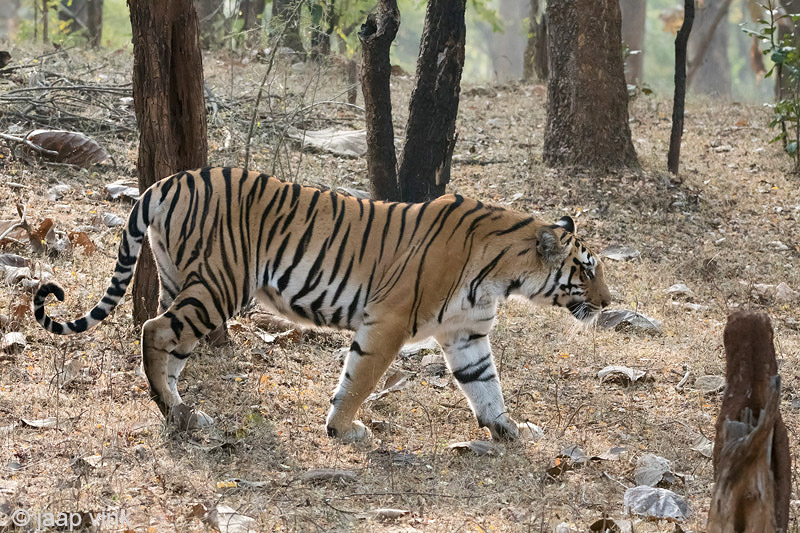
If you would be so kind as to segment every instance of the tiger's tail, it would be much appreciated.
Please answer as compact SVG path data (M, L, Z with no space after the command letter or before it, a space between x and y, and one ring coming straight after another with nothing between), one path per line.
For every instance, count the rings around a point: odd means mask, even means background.
M141 196L132 209L121 238L115 270L109 286L101 300L81 318L67 322L60 322L47 315L44 307L48 295L53 293L59 301L64 301L64 290L57 284L52 282L44 283L38 289L32 303L34 315L37 321L45 330L58 335L70 335L85 332L103 321L119 303L132 279L134 268L138 258L145 233L151 221L155 206L151 205L154 188L150 188Z

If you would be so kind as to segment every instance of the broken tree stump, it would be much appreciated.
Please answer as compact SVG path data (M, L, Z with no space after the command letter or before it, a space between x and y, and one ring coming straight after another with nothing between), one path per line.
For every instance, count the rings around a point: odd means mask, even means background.
M738 312L729 316L724 335L727 368L726 372L727 384L716 426L716 437L713 454L714 486L707 526L708 533L760 532L786 532L788 524L791 487L790 458L788 435L779 410L780 398L780 382L773 343L773 334L769 318L764 313Z

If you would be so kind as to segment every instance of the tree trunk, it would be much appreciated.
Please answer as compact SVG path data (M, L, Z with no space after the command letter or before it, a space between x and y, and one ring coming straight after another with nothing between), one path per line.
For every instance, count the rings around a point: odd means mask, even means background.
M506 83L513 80L520 80L523 74L523 58L526 40L523 29L520 25L526 15L526 3L519 0L499 0L498 13L499 19L503 21L503 33L494 33L489 27L485 37L487 41L496 81L500 83Z
M715 482L707 527L708 533L759 532L787 531L791 490L791 458L787 431L779 411L780 397L780 382L773 343L773 333L768 316L762 313L738 312L730 315L724 334L724 343L726 354L726 387L717 421L713 460Z
M305 51L300 34L300 0L273 0L272 7L272 16L278 24L287 24L287 27L283 34L282 41L278 45L290 48L299 54L305 55Z
M646 10L646 0L619 0L622 14L622 40L629 48L632 53L627 58L625 63L626 71L626 83L633 85L640 85L643 79L643 69Z
M539 0L531 0L529 19L529 34L524 54L523 65L523 79L527 81L531 80L535 76L537 80L544 81L548 78L547 42L547 22L546 13L539 14Z
M400 14L397 8L396 0L380 0L377 9L369 14L358 35L362 46L362 90L366 112L367 148L367 160L371 197L376 200L400 201L400 191L397 179L396 160L390 91L391 66L390 61L390 48L399 28Z
M243 0L240 8L242 13L243 21L242 31L246 32L246 43L250 46L256 46L260 43L262 34L261 33L263 15L265 8L266 0Z
M313 61L317 61L330 55L331 47L330 39L334 29L334 24L335 8L334 0L330 0L327 4L315 3L311 6L312 13L311 42L311 52L310 56Z
M697 93L726 98L731 98L731 69L728 57L729 27L727 13L731 0L705 0L701 6L698 2L695 15L695 29L689 41L689 54L692 60L688 82L693 91ZM721 19L717 17L723 15Z
M87 16L89 44L94 48L100 47L102 42L102 31L103 9L103 0L88 0L88 12Z
M45 45L49 42L49 13L48 0L41 0L42 20L42 41Z
M83 29L88 29L88 17L87 0L61 0L58 10L58 19L66 23L63 29L64 33L71 33L79 31Z
M621 15L618 0L551 0L547 6L549 67L547 117L543 156L545 164L552 167L577 166L604 169L619 167L639 167L628 123L628 98L621 51Z
M204 49L213 49L218 47L222 41L221 29L224 24L224 14L222 8L222 0L195 0L195 4L199 25L201 44Z
M675 40L675 59L674 92L671 135L667 161L669 171L677 176L679 169L680 153L684 120L684 112L686 85L686 64L687 46L694 19L694 0L685 0L684 13L684 20Z
M410 202L427 201L442 195L450 178L450 164L456 140L455 127L460 91L460 80L464 62L465 30L465 0L429 0L421 42L416 74L417 81L410 100L408 121L405 134L405 143L398 175L402 200Z
M140 138L137 166L139 186L141 192L160 179L181 170L200 167L206 164L207 151L206 120L203 87L203 70L196 13L191 0L171 0L167 2L153 2L146 0L127 0L130 10L134 49L133 82L134 103ZM158 279L149 247L145 242L135 271L133 290L134 322L139 325L157 314Z

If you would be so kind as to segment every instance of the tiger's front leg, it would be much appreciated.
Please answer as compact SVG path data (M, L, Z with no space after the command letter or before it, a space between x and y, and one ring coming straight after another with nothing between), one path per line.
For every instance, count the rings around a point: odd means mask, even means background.
M366 398L375 388L380 378L392 362L405 340L405 336L399 333L390 325L383 327L379 324L374 323L369 326L363 326L357 330L354 340L346 357L339 382L331 399L331 406L326 423L328 435L349 442L364 440L370 436L369 430L359 421L355 419L355 415Z
M517 423L507 414L500 384L487 334L484 332L460 331L454 334L437 339L444 349L446 362L460 388L467 398L471 408L480 426L488 428L494 440L513 439L519 438L519 428Z

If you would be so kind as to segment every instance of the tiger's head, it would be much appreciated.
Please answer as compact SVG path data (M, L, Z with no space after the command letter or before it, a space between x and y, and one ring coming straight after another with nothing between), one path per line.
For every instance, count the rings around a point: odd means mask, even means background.
M524 283L519 294L539 304L550 304L567 308L575 318L583 322L592 322L598 317L601 310L610 304L611 296L604 277L603 265L599 259L575 234L576 226L574 220L568 216L564 216L553 225L542 225L535 230L536 253L538 265L545 267L547 278L543 281L538 275L532 283Z

